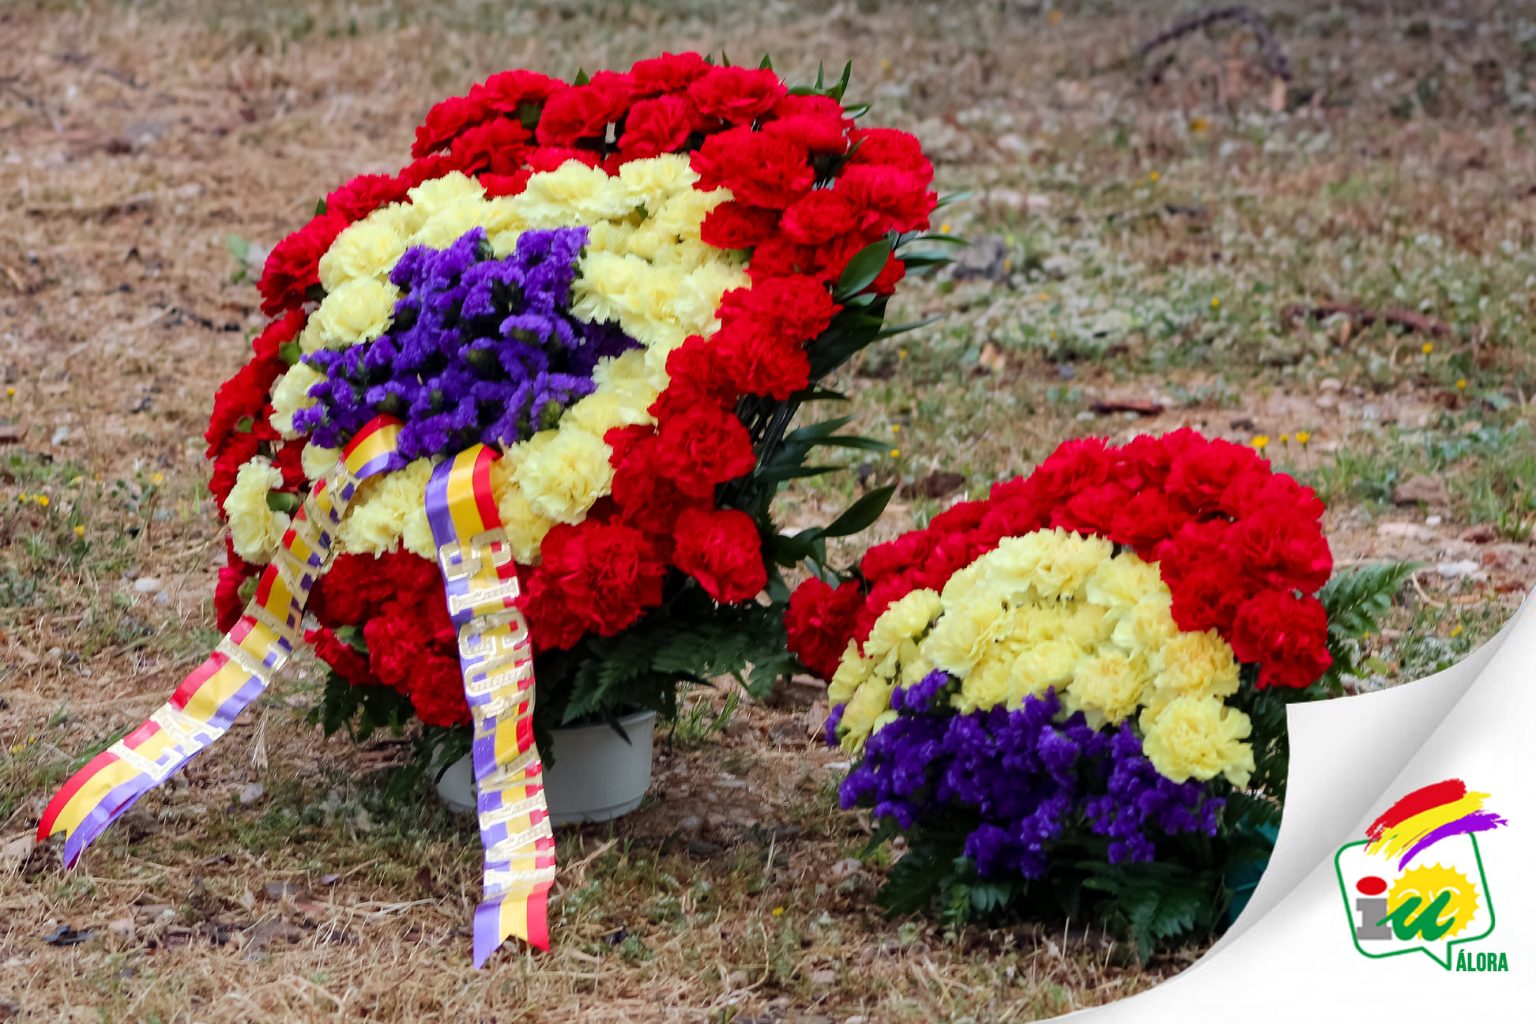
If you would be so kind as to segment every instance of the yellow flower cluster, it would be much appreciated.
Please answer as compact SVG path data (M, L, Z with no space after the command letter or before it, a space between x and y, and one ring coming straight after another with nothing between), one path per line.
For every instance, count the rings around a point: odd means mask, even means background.
M325 295L298 339L302 352L367 342L387 330L399 291L387 278L404 251L413 246L446 247L470 230L482 226L496 256L511 254L522 231L584 225L590 230L573 287L573 315L590 322L615 322L643 347L600 363L594 373L595 391L569 408L557 426L509 447L493 472L493 485L506 531L520 563L535 564L543 537L557 523L578 523L611 490L612 472L604 434L613 427L651 423L648 408L667 385L666 356L691 335L712 336L719 327L716 311L725 290L748 286L743 254L715 249L702 242L699 229L706 214L731 194L726 190L699 192L687 156L669 155L627 163L615 177L572 160L556 170L533 175L522 194L489 198L474 179L455 173L413 188L410 202L385 206L344 230L318 264ZM425 461L361 486L337 541L341 552L381 554L400 546L423 557L436 558L422 507L430 468ZM274 427L286 438L295 438L293 414L312 403L307 392L322 376L301 362L280 377L273 389ZM262 551L261 524L249 515L230 525L238 548ZM304 450L304 470L312 480L333 467L337 452L313 447Z
M290 523L290 517L285 513L273 511L268 504L268 494L282 485L282 473L266 459L257 456L238 469L236 481L224 502L224 509L229 522L234 549L241 558L256 564L265 564L273 558Z
M958 713L1021 705L1027 697L1055 689L1067 714L1081 711L1092 726L1117 725L1134 717L1142 732L1144 751L1160 773L1175 781L1224 777L1241 787L1254 769L1248 716L1222 702L1239 687L1239 667L1228 644L1215 631L1181 632L1172 618L1172 597L1158 570L1127 550L1117 554L1109 540L1056 530L1044 530L1009 539L950 578L942 593L918 589L891 605L875 623L863 647L851 642L830 684L829 701L846 705L839 728L845 748L857 752L868 735L896 717L889 704L894 687L913 685L938 668L960 682L950 699Z

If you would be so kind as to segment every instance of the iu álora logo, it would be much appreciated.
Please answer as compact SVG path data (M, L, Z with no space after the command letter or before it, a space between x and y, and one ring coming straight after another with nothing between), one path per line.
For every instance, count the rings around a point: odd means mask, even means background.
M1413 791L1396 802L1367 828L1365 840L1343 846L1335 856L1338 878L1356 948L1367 957L1380 958L1421 951L1449 970L1508 970L1504 952L1457 952L1455 947L1488 937L1495 927L1495 916L1476 835L1508 824L1504 818L1483 806L1490 794L1469 791L1460 779L1448 779Z

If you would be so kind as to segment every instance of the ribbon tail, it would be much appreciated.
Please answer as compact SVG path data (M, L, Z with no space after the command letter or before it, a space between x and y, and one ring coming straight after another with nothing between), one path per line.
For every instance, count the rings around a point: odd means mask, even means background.
M426 490L427 515L437 547L451 619L457 628L466 699L474 719L473 767L478 792L477 809L484 855L484 898L476 909L473 927L475 967L481 967L508 938L516 937L541 950L549 949L548 897L556 872L555 849L544 792L541 761L533 739L534 680L531 643L525 621L516 603L520 589L511 549L503 533L489 478L496 453L478 444L436 468Z
M168 701L138 727L91 760L59 789L47 806L36 830L39 841L65 833L64 865L74 865L87 847L135 802L220 738L244 709L262 693L302 638L302 624L310 593L329 565L333 540L360 479L388 468L399 430L398 422L381 417L368 425L351 441L334 473L317 483L295 516L272 563L262 572L255 595L232 630L223 637L209 658L185 678Z

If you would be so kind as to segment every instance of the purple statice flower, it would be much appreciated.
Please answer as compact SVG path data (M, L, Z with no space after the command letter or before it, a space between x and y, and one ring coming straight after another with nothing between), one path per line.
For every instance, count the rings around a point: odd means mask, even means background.
M1107 838L1110 863L1153 860L1158 838L1183 833L1215 834L1223 802L1196 780L1177 784L1161 776L1147 759L1129 722L1110 732L1092 729L1081 712L1065 717L1055 691L1026 698L1021 707L955 714L939 696L951 687L952 678L940 671L892 694L892 707L898 716L867 739L862 758L842 784L839 796L844 807L863 806L905 828L968 828L963 849L983 878L1014 874L1033 880L1046 874L1054 847L1075 832ZM829 719L828 736L833 741L843 707L837 706Z
M372 342L340 350L321 350L304 358L326 377L309 391L316 404L295 414L295 425L324 447L339 447L379 413L391 414L404 422L394 460L397 467L421 457L450 454L477 442L508 445L554 425L566 407L593 391L592 373L599 359L620 353L636 344L614 326L583 323L568 313L577 260L587 238L586 227L529 231L521 235L511 256L492 259L483 229L476 228L442 250L414 246L401 256L389 278L402 291L389 331Z

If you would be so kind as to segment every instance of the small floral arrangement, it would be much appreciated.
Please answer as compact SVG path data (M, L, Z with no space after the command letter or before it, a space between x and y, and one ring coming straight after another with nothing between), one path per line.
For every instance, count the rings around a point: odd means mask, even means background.
M844 807L872 807L881 839L903 834L910 849L896 865L884 896L894 911L938 904L952 921L1013 909L1039 916L1102 917L1130 932L1141 951L1215 927L1230 903L1233 869L1264 857L1265 831L1278 821L1286 770L1285 704L1327 695L1353 667L1346 634L1367 628L1403 575L1396 567L1336 577L1316 495L1245 447L1182 431L1116 446L1094 439L1065 443L1029 476L998 484L986 500L960 503L911 533L869 550L851 580L807 579L788 602L787 637L803 664L830 681L827 738L858 758L840 789Z
M905 273L944 261L940 248L915 249L935 206L931 164L911 135L856 124L841 97L849 79L792 89L770 69L722 66L682 53L567 82L526 71L505 71L432 108L417 131L412 162L396 175L362 175L328 194L309 223L273 248L259 284L268 325L250 361L219 390L207 434L214 499L229 525L229 556L216 593L221 629L233 624L290 525L290 515L344 446L379 415L402 424L388 473L362 483L336 539L338 555L311 595L309 642L332 671L321 716L330 730L351 724L363 732L417 715L433 737L471 721L424 496L434 464L477 442L499 451L489 479L496 512L515 558L536 659L539 724L671 705L677 683L748 670L761 682L787 665L780 614L756 599L789 596L778 572L874 520L890 492L877 492L822 529L781 536L768 513L774 491L797 475L814 445L875 446L837 433L839 420L790 429L801 404L837 398L816 384L868 343L901 329L884 325L885 302Z

